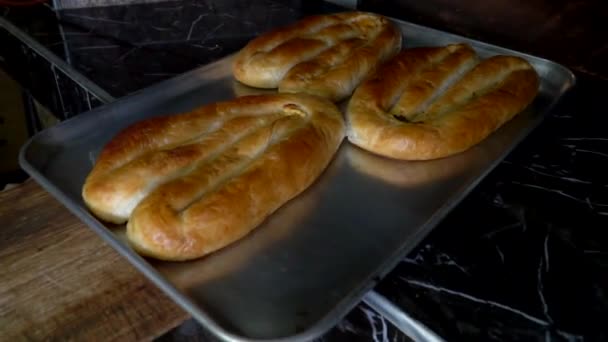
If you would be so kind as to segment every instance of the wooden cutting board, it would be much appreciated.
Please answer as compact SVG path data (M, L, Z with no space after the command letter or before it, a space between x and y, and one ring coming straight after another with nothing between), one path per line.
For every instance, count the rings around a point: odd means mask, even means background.
M151 340L188 319L188 315L183 311L103 241L31 179L17 187L0 193L0 340Z

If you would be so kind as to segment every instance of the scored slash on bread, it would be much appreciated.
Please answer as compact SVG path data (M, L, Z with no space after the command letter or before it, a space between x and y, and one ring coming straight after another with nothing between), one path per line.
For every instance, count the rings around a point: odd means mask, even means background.
M380 67L377 72L361 84L355 91L347 106L347 137L350 142L364 149L386 157L407 160L424 160L440 158L463 152L481 141L527 107L537 95L540 80L533 67L524 59L513 56L494 56L479 62L476 53L466 44L454 44L443 47L431 47L406 49Z
M356 86L382 63L400 51L402 36L398 28L388 19L380 15L363 12L347 12L329 15L318 15L305 18L291 25L264 34L250 41L236 56L233 65L233 74L237 80L249 86L260 88L278 88L278 92L291 93L306 93L323 97L337 102L351 95Z
M327 100L307 95L276 94L270 95L248 96L204 106L188 113L144 120L124 130L105 146L92 171L86 179L82 194L86 204L94 214L107 221L121 223L127 222L127 236L130 243L140 254L166 260L187 260L197 258L217 250L245 236L275 210L310 186L329 164L346 134L341 114L335 105Z

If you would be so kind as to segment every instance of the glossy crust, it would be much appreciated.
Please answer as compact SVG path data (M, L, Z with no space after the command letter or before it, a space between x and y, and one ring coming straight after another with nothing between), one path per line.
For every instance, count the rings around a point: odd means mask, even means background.
M127 236L133 247L141 254L165 260L186 260L200 257L219 249L243 237L283 204L303 191L321 174L332 158L344 137L344 124L339 110L330 101L307 95L280 94L243 97L230 101L207 105L189 113L152 119L135 124L116 136L103 150L83 189L83 198L92 212L102 219L117 223L127 222Z
M319 204L339 168L341 163L336 163L334 158L317 181L295 199L287 203L275 212L263 224L263 228L250 234L247 239L241 240L235 248L228 247L199 260L180 264L172 262L166 263L156 263L155 265L164 275L169 275L177 287L187 287L220 278L230 274L246 266L252 259L264 254L267 250L275 245L280 245L294 235L300 233L308 228L306 224L302 224L314 211L318 210Z
M330 15L322 15L307 17L289 26L280 28L262 35L248 43L237 55L233 64L233 74L238 81L250 86L260 88L278 88L279 92L296 93L302 92L327 98L335 102L339 101L351 95L356 86L380 64L397 54L401 47L401 33L397 27L385 17L375 14L363 12L347 12Z
M512 56L495 56L477 63L477 57L470 47L460 44L436 48L416 48L405 50L381 67L375 75L364 82L357 88L347 107L347 135L350 142L366 150L391 158L406 160L424 160L440 158L456 154L466 150L480 142L501 126L526 108L533 100L538 92L539 78L532 66L524 59Z

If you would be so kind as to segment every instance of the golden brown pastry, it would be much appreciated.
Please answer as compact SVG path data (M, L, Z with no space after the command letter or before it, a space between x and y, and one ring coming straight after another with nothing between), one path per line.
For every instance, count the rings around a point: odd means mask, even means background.
M116 223L127 222L127 237L134 248L142 254L165 260L185 260L200 257L223 247L243 237L283 204L303 191L320 175L331 160L344 137L344 124L339 110L330 101L307 95L278 94L272 95L248 96L208 105L184 114L150 119L136 124L123 131L105 146L83 187L83 199L92 212L102 219Z
M160 261L154 263L155 268L172 280L173 284L179 288L186 288L234 274L250 266L250 263L256 263L261 258L276 250L277 246L281 246L294 241L289 241L294 236L309 228L306 223L307 219L319 209L319 205L342 163L340 159L334 158L317 181L295 199L287 203L275 212L264 222L262 227L251 232L246 238L204 258L180 263Z
M347 12L330 15L318 15L305 18L291 25L268 32L249 42L236 56L233 65L233 74L238 81L250 86L260 88L278 88L279 92L294 93L302 92L324 97L336 102L350 96L357 85L379 65L400 51L401 47L401 32L390 20L380 15L363 12Z
M405 50L379 68L378 72L361 84L355 91L347 107L347 135L350 142L367 150L387 157L406 160L426 160L444 157L464 151L478 143L526 108L533 100L538 92L539 78L532 66L524 59L512 56L494 56L479 62L475 53L468 45L457 44L444 47L414 48Z

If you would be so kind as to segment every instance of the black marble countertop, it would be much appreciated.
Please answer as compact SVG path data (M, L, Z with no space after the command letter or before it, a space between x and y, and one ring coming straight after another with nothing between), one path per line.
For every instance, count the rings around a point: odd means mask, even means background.
M377 285L376 291L447 340L470 341L598 341L608 340L608 190L608 147L607 114L602 102L608 91L607 75L595 60L590 64L579 63L576 56L560 60L556 55L557 47L552 45L544 50L545 57L559 60L575 70L578 83L540 126L536 129L449 214L423 242ZM305 15L337 10L329 4L303 1L202 1L184 1L55 11L47 4L31 8L0 8L4 18L55 54L62 63L42 58L28 45L16 40L11 32L0 32L1 43L11 48L2 50L0 64L62 119L207 63L235 51L252 37L272 27L293 21ZM404 341L409 339L383 317L364 304L360 304L339 324L319 340ZM201 328L188 323L160 339L168 340ZM390 6L377 1L370 9L390 13ZM479 40L488 37L468 27L470 35ZM538 46L528 41L529 51L537 51ZM34 13L38 20L28 20Z

